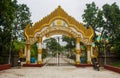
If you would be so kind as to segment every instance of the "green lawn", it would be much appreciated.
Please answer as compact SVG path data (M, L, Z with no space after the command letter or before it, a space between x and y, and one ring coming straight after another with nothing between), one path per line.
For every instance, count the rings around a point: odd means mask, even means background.
M117 61L113 63L110 65L115 66L120 68L120 61Z

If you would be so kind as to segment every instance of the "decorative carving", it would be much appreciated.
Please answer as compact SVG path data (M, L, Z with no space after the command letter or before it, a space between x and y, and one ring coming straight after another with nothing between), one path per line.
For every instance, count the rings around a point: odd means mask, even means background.
M61 20L57 20L57 24L58 26L62 26L62 21Z
M76 65L79 65L80 63L80 61L76 61Z
M74 18L70 16L59 6L59 7L52 12L52 13L45 17L41 20L37 22L32 26L30 28L30 24L27 25L24 31L24 33L26 37L27 41L28 39L29 41L30 37L34 37L37 32L42 31L43 28L48 27L49 28L51 24L54 20L59 20L57 19L65 21L66 24L67 22L68 27L72 27L73 28L79 32L82 33L83 37L84 38L88 39L89 45L92 41L92 39L94 35L94 31L90 25L89 28L87 28L81 23L77 22ZM59 21L56 22L58 23L56 24L61 25L61 22ZM74 35L78 36L75 34L74 34ZM48 32L47 30L46 33Z
M36 63L41 64L42 64L42 61L39 61Z
M42 54L42 49L38 49L38 54Z
M76 44L79 43L80 43L80 38L78 36L76 39Z
M42 38L40 37L38 37L38 42L42 43L40 42L42 42Z
M81 52L80 51L80 47L79 43L82 42L86 45L88 45L87 47L89 55L88 55L90 58L90 50L92 39L94 35L94 31L90 25L87 29L82 23L80 23L74 19L74 18L69 15L68 15L59 5L57 9L56 9L47 16L45 17L41 20L37 22L32 26L30 26L30 24L27 25L24 31L25 36L26 38L27 50L30 50L30 45L34 44L37 40L39 44L40 42L41 44L43 36L49 37L50 36L58 34L66 35L67 36L76 38L76 44L78 44L77 48L76 49L76 55L77 57L76 64L78 64L79 66L80 62L80 58L79 60ZM42 48L40 47L38 47L38 54L41 55L42 51ZM28 57L29 56L25 57L28 58L26 61L27 64L30 64L29 57L30 59L30 56ZM38 64L41 64L42 62L40 58L42 57L40 56L38 58ZM87 62L89 63L87 64L91 63L89 58Z
M24 58L25 57L24 54L23 49L20 49L19 54L19 58Z
M87 51L90 51L91 49L91 45L87 45Z
M80 49L76 49L76 54L80 54Z
M27 50L30 50L30 44L27 44Z
M30 61L26 61L26 64L30 64Z

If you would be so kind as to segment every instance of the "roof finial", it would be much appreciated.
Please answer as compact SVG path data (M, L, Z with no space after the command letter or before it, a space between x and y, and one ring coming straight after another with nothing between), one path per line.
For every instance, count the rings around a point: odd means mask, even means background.
M61 8L60 4L58 7L59 8Z

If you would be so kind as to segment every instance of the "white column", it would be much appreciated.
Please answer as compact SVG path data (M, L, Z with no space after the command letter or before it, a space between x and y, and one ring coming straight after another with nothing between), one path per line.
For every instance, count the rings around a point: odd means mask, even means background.
M91 64L91 45L87 45L87 63L90 64Z
M38 49L42 49L42 43L40 42L38 42Z
M76 63L79 64L80 64L80 54L77 54L76 52Z
M25 46L24 51L24 56L26 56L27 50L27 46Z
M42 38L40 36L38 39L38 64L42 64Z
M26 64L30 64L30 44L27 44L27 48L26 59Z
M38 63L43 61L42 60L41 58L42 58L41 54L38 54Z
M79 49L80 51L80 43L76 43L76 49Z
M94 57L93 51L93 47L91 45L91 57Z
M80 38L78 38L80 37L76 38L76 64L79 65L80 63Z

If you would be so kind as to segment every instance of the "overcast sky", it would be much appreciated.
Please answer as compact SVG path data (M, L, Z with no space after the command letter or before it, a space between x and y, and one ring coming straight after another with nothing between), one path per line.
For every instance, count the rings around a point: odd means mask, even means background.
M18 2L24 4L22 3L26 4L28 4L26 5L30 8L31 16L32 14L31 19L33 23L34 23L40 20L45 16L49 14L60 5L66 12L77 20L77 21L82 22L82 17L81 17L84 12L84 10L86 7L86 5L84 4L88 3L92 3L94 1L99 8L101 8L104 4L109 3L107 4L111 4L115 2L120 6L120 0L18 0Z

